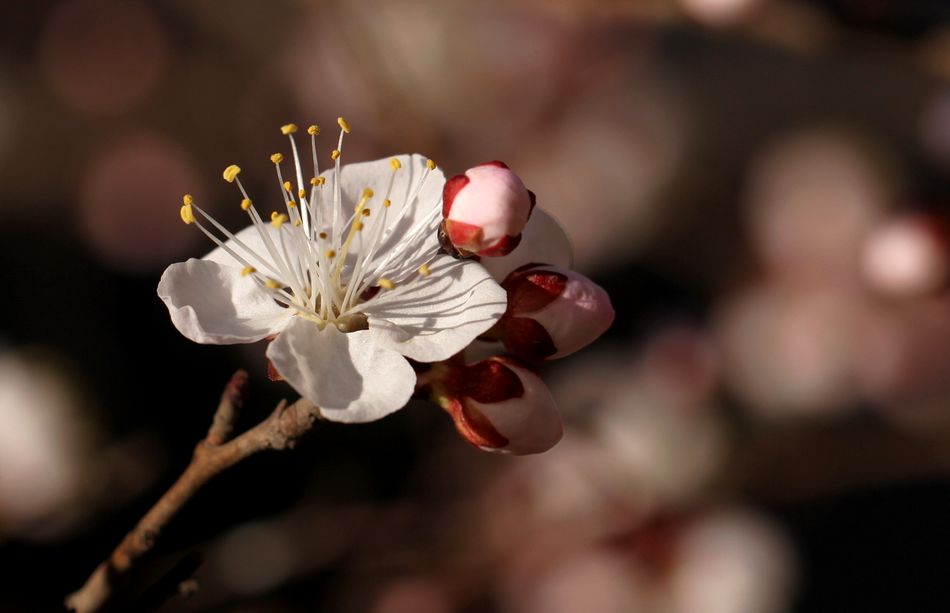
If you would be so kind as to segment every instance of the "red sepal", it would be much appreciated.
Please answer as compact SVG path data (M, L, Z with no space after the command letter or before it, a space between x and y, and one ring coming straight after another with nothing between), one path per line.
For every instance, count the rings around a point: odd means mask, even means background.
M508 294L508 305L507 312L511 314L518 314L535 312L551 303L564 291L567 283L567 276L558 272L546 271L532 272L528 269L520 268L508 276L501 284Z
M516 236L504 236L492 246L477 252L478 256L489 257L497 257L506 255L515 249L520 243L522 236L520 234Z
M459 191L471 181L465 174L456 175L447 180L443 188L443 217L447 218L450 212L453 201Z
M534 319L518 317L507 317L503 324L503 342L506 349L513 355L526 361L535 362L540 362L557 353L557 349L552 339L544 327Z
M444 408L451 416L458 433L467 441L476 447L487 447L493 449L499 449L507 447L509 440L500 434L481 412L457 399L449 400L448 406Z
M471 245L478 244L481 238L483 231L481 227L466 223L445 219L444 224L445 232L454 247L461 249L468 249Z

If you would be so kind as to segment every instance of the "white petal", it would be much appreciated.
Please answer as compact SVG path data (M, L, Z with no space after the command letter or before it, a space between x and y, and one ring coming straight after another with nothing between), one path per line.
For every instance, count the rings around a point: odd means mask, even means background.
M523 232L520 244L510 254L500 257L490 257L482 258L481 263L492 275L496 280L501 281L512 271L528 263L545 264L570 268L573 261L573 252L570 241L565 232L557 221L540 207L535 207Z
M267 354L277 370L297 392L320 407L322 414L329 420L350 423L359 423L377 420L405 406L414 390L417 376L406 359L394 351L374 343L369 330L345 333L330 324L321 331L314 322L295 316L277 339L268 346Z
M382 219L382 202L386 195L390 180L394 179L389 197L391 204L386 214L386 224L391 233L388 239L382 243L377 253L383 256L396 246L416 223L426 217L433 209L441 207L442 191L445 181L442 171L438 168L431 170L419 189L421 178L425 175L427 158L416 154L403 154L375 161L351 164L342 167L342 185L343 207L340 223L344 222L353 211L353 207L359 200L364 189L371 188L375 193L366 206L372 210L370 221L362 233L363 237L371 235L372 225ZM323 196L332 198L333 180L333 170L325 173L327 180ZM426 246L433 249L437 243L437 235L433 232L424 237ZM393 174L391 163L392 158L400 160L401 168ZM407 205L409 208L398 224L393 224ZM357 241L353 251L358 252L361 246ZM423 244L420 240L420 250Z
M430 263L431 274L427 277L418 275L392 293L385 291L366 303L361 310L368 316L370 329L379 342L410 358L424 362L444 360L465 348L478 336L493 326L505 311L507 302L505 291L494 281L483 267L472 261L460 261L441 254Z
M190 259L186 262L170 265L163 274L158 287L158 294L168 308L173 324L184 336L199 343L226 344L254 342L280 332L291 312L277 304L249 278L240 276L240 268L222 265L212 261Z

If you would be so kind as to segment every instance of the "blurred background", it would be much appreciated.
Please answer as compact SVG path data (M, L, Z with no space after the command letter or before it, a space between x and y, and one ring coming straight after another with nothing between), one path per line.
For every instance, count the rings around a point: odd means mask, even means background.
M262 347L195 346L176 332L154 290L165 266L211 249L204 237L178 220L180 196L190 191L231 229L242 225L234 194L219 176L226 164L239 163L253 193L276 195L268 155L287 146L277 127L287 122L331 124L341 114L355 127L346 147L350 162L415 151L431 156L451 175L489 159L505 160L572 235L577 267L611 292L617 323L599 343L545 370L567 425L563 442L547 455L517 459L478 452L458 438L447 415L423 403L366 426L323 425L297 452L257 457L213 482L165 532L153 572L195 566L196 593L171 596L163 611L305 611L393 613L726 613L947 611L950 602L950 249L950 7L939 0L341 0L213 1L42 0L5 2L0 10L0 579L0 611L55 610L184 468L235 368L250 370L253 386L245 424L260 420L290 388L267 381Z

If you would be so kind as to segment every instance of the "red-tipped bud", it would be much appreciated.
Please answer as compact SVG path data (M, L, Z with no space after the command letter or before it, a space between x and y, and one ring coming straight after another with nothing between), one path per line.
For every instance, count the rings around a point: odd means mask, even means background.
M509 352L525 360L536 361L561 358L582 348L595 340L609 328L615 315L610 299L605 290L581 274L554 266L529 266L511 272L502 284L508 294L508 309L495 330Z
M445 235L454 247L462 253L488 257L502 256L511 252L518 244L535 202L534 194L526 189L520 178L502 162L494 161L476 166L446 181L443 191L443 211Z
M562 437L562 425L554 400L545 384L537 375L509 359L494 357L472 365L453 368L436 384L440 404L452 416L457 430L464 439L483 450L521 455L544 452L554 446Z

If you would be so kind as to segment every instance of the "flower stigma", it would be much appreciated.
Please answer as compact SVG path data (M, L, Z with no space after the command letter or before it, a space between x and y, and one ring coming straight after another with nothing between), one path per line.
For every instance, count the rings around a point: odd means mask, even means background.
M368 329L368 319L360 307L381 293L398 294L411 276L428 277L431 263L438 253L438 243L427 239L435 233L441 220L441 202L417 203L421 189L437 164L428 159L417 180L409 187L402 203L392 191L397 173L406 172L399 158L390 159L391 173L384 194L365 186L354 201L346 202L341 179L344 136L351 132L351 126L342 116L336 120L341 132L330 155L333 167L321 176L316 138L322 130L314 124L307 128L313 176L305 179L296 137L298 126L291 123L281 126L279 131L289 139L292 163L288 177L284 175L285 156L278 152L271 156L284 209L263 217L240 180L241 168L231 164L221 173L224 180L237 186L242 208L256 232L236 236L200 207L191 195L184 195L179 215L184 223L195 226L240 265L234 273L249 278L278 304L323 328L331 323L344 333ZM413 223L404 223L411 208L432 205Z

